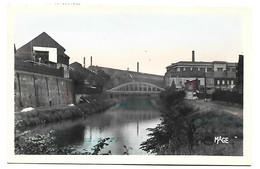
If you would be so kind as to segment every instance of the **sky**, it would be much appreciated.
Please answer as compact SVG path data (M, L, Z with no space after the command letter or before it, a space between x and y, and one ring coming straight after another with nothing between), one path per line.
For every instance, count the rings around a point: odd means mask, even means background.
M160 9L146 10L146 8L139 8L131 11L132 8L126 8L127 12L119 7L111 7L107 10L99 10L98 7L92 7L97 9L90 12L79 7L79 12L75 6L73 11L59 10L55 11L55 7L44 11L35 11L25 8L10 13L14 16L12 27L14 38L14 42L17 49L31 40L43 32L48 34L66 49L66 54L70 56L70 63L76 62L83 63L83 57L86 57L86 66L90 65L90 57L92 56L94 65L126 70L136 71L138 61L140 66L140 72L164 75L166 71L166 66L179 61L191 61L193 49L195 52L195 61L219 61L238 62L238 54L246 54L247 49L246 40L250 34L246 28L245 16L242 9L237 10L240 12L212 12L215 8L209 10L205 8L195 9L195 12L190 12L190 8L185 8L179 12L173 8L166 8L169 12L165 12L164 8ZM230 11L225 9L224 11Z

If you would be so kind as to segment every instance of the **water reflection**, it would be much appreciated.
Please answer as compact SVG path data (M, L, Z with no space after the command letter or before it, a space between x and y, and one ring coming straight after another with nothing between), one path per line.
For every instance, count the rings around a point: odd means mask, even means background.
M63 147L68 145L81 144L83 143L84 139L84 132L85 128L82 124L78 124L71 127L66 129L67 130L62 129L59 129L55 131L54 135L56 138L56 143L59 147Z
M81 150L86 149L90 151L93 146L101 139L109 137L109 145L102 152L106 152L111 149L113 155L119 155L124 153L124 144L128 147L132 147L134 149L129 151L130 154L145 154L147 153L139 149L141 142L145 141L147 138L148 131L145 129L155 127L160 121L159 117L160 115L157 109L153 105L149 99L139 98L131 98L121 102L119 105L112 108L102 113L96 114L85 119L81 119L75 120L65 121L58 123L47 125L43 127L34 128L33 133L43 133L45 131L55 130L56 143L60 146L74 145L76 149Z

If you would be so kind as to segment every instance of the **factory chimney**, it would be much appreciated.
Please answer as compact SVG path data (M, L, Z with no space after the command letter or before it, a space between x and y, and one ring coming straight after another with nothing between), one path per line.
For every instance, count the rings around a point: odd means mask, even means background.
M137 62L137 72L139 72L139 62Z
M195 62L195 51L192 51L192 62Z

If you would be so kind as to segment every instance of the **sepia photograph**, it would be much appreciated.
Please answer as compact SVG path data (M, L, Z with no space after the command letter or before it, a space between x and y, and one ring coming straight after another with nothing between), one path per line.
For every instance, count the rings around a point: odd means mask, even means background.
M248 81L247 69L250 65L252 55L251 46L251 10L246 7L210 7L138 6L88 5L77 3L53 3L49 4L8 4L8 58L11 63L10 68L11 104L9 132L9 163L81 163L110 164L153 164L250 165L250 155L251 151L249 125L251 118L250 105L247 98Z

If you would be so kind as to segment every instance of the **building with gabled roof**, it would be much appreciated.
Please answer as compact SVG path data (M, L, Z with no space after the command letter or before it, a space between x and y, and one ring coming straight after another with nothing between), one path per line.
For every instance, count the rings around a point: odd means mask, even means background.
M39 35L15 51L15 59L16 63L21 63L25 62L42 66L44 66L57 69L63 69L65 79L69 77L69 61L70 57L66 54L65 53L66 49L57 42L45 32L44 32Z

